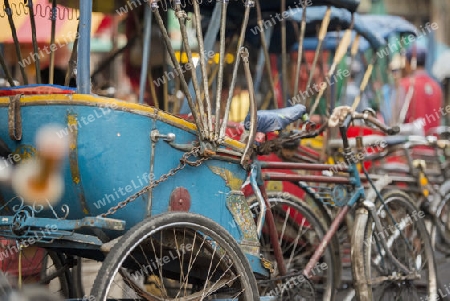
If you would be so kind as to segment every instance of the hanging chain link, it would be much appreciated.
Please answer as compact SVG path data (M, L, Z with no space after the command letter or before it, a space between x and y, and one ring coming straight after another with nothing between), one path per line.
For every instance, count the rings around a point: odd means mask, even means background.
M110 208L107 212L99 215L104 218L110 215L113 215L116 211L125 207L131 202L132 202L147 192L177 173L177 172L181 170L187 165L195 167L199 166L205 161L209 159L209 157L203 157L193 162L188 160L190 156L199 156L200 152L200 147L194 147L191 151L184 153L177 167L174 168L165 174L164 174L158 179L152 182L140 191L129 197L125 200L119 203L115 206Z

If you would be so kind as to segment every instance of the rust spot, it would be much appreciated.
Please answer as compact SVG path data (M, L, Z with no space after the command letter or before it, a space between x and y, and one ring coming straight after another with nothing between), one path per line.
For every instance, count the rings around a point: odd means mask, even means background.
M36 149L33 146L29 145L19 145L13 152L13 160L17 163L22 162L31 158L35 157L36 153Z
M77 192L80 204L84 213L84 214L88 215L90 213L88 208L86 202L83 186L82 185L80 173L78 161L77 140L78 136L78 132L77 115L68 113L67 118L68 129L69 139L69 161L72 179L75 185L76 192Z
M191 197L187 189L186 189L182 187L178 187L172 191L170 198L169 211L184 211L186 212L190 210L191 202Z
M215 166L209 166L210 170L214 173L220 176L224 181L225 179L226 185L231 189L229 190L234 190L239 191L243 181L239 178L237 177L229 170Z

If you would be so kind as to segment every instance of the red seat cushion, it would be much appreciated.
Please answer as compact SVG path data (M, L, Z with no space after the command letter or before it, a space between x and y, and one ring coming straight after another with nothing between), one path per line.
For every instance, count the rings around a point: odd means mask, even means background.
M31 85L27 86L22 86L3 88L0 89L0 97L5 96L10 96L19 94L30 95L54 94L72 94L76 93L76 89L68 87L61 86L55 85Z

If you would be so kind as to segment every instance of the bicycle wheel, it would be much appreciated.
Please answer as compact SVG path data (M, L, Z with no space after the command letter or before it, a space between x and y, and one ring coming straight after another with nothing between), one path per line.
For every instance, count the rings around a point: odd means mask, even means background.
M232 236L223 228L211 220L199 215L185 212L170 212L146 219L134 227L116 243L104 261L93 286L92 295L97 301L140 298L147 300L210 300L219 299L253 301L259 300L257 293L257 284L247 259Z
M287 193L279 193L273 192L268 194L268 198L274 218L277 231L287 269L288 277L278 278L278 269L274 267L273 279L269 281L264 280L259 283L261 295L272 296L278 296L285 300L333 300L335 293L335 281L334 276L336 265L331 244L327 247L319 262L313 270L310 281L306 280L301 274L309 260L318 246L322 242L325 231L321 222L315 215L312 209L298 198ZM269 227L265 223L260 240L262 257L276 263L270 238ZM250 201L250 208L256 218L259 211L259 205L255 198ZM314 287L314 293L309 292L311 282Z
M364 235L363 240L356 243L354 258L357 262L360 255L363 263L357 263L354 269L355 279L359 282L356 287L360 300L400 300L419 301L437 296L437 283L436 270L433 251L430 240L423 218L425 214L417 209L408 195L402 191L392 190L383 195L385 207L378 201L376 211L382 226L383 232L376 231L373 215L369 214L365 218L363 214L357 214L354 232L359 232L364 226ZM395 258L412 273L407 274L399 269L387 255L381 244L381 237L384 237L390 250ZM358 241L358 235L354 235L354 242ZM360 283L364 279L365 283Z
M437 206L436 211L434 218L431 234L433 246L442 253L446 255L450 255L450 181L446 181L440 188L440 194L442 198Z
M25 248L20 252L16 245L16 242L12 240L2 240L0 243L0 252L1 256L0 265L0 270L16 278L21 277L22 284L39 284L46 285L51 293L57 296L67 298L73 297L70 292L71 280L70 267L66 264L63 256L55 252L46 250L42 248L32 247ZM19 261L21 266L20 275L19 272ZM18 286L13 283L12 286Z

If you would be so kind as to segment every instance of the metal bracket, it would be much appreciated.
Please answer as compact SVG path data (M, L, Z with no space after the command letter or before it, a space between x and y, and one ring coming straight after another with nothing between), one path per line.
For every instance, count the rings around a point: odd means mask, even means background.
M159 139L163 139L163 140L168 142L172 142L174 141L176 136L172 133L168 133L167 135L161 134L160 133L158 130L153 130L150 135L153 142L157 142Z
M8 122L9 134L10 138L16 141L20 141L22 138L22 126L21 109L20 100L22 96L23 95L19 94L10 97L10 101L8 113Z

